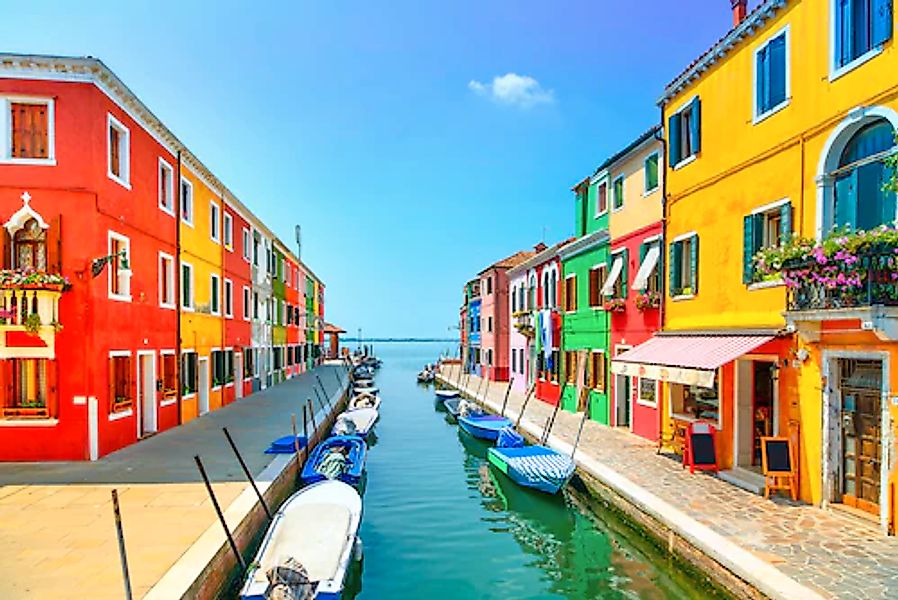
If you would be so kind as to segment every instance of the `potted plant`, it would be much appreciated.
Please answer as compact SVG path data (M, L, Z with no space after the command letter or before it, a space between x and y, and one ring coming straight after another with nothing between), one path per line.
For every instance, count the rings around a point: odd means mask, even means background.
M41 319L39 313L30 313L26 318L23 324L26 332L32 335L37 335L39 332L42 325Z
M660 307L661 298L659 292L643 291L636 296L635 303L636 308L641 311Z
M618 298L612 297L605 300L603 307L605 311L614 312L623 312L626 307L626 301L622 298Z

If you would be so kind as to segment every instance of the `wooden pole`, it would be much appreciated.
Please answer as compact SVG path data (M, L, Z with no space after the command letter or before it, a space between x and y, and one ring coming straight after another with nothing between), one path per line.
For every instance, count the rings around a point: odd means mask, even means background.
M572 449L571 458L573 461L575 453L580 441L582 432L589 413L589 410L585 411L580 423L574 445Z
M115 522L117 533L119 553L123 579L124 593L126 600L132 600L132 593L127 556L117 489L112 489L111 493Z
M535 382L531 387L523 403L522 404L521 409L515 424L515 429L518 429L521 421L523 417L526 407L535 389Z
M308 450L310 446L310 440L308 430L308 419L306 407L307 406L303 405L303 434L306 440L305 450L304 457L304 462L308 455Z
M241 571L245 572L247 567L245 560L240 553L235 541L228 527L224 516L213 490L207 474L199 456L196 454L194 458L203 480L218 517L227 537L230 546L241 568Z
M322 408L326 410L329 414L330 411L328 406L326 406L319 392L318 393L318 389L313 387L313 391L315 394L318 401Z
M328 397L328 394L319 375L316 373L315 377L320 387L321 387L322 393L325 399L329 398ZM330 406L330 403L328 399L328 406Z
M504 398L500 413L500 415L504 417L507 405L510 392L511 391L514 379L510 377L510 379Z
M223 426L222 430L237 459L259 500L270 522L274 518L269 507L262 494L258 488L251 473L231 436L227 428ZM294 444L297 448L297 457L298 455L298 440L296 434L296 423L295 414L292 415L293 427L293 436Z
M307 398L307 404L309 408L310 418L311 423L312 427L312 435L314 435L316 439L316 444L318 439L318 430L315 417L314 405L313 404L311 398Z
M548 439L551 429L554 425L554 424L561 402L555 405L555 406L548 420L544 429L543 435L541 439L541 444L546 446Z

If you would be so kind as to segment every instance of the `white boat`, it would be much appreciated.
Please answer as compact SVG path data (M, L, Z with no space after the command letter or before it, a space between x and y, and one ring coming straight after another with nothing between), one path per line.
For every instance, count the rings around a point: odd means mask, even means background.
M369 388L374 387L374 380L370 378L361 378L354 381L354 387L359 388Z
M360 408L346 411L337 416L333 427L331 431L332 435L357 435L365 439L379 417L378 411L373 408Z
M360 555L361 547L358 532L362 515L362 502L357 490L335 479L314 484L295 493L278 510L265 535L255 559L249 569L240 596L240 600L260 600L270 597L269 589L276 585L287 586L287 590L304 589L312 592L309 596L320 600L340 598L351 559Z
M459 391L446 389L444 390L435 390L436 397L443 400L448 399L454 398L459 396Z
M378 411L381 404L381 399L378 395L364 391L353 396L347 404L347 411L356 410L364 408L372 408Z

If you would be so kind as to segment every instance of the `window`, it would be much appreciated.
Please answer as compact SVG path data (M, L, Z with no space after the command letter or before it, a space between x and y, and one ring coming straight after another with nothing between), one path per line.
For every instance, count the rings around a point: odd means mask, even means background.
M486 294L491 294L492 292L492 277L488 277L485 281L486 281Z
M126 354L114 354L110 355L109 364L109 413L115 413L131 409L133 400L132 387L132 377L131 358L130 353Z
M174 262L173 257L167 254L159 253L159 305L166 308L175 308L174 270Z
M42 228L35 218L31 218L13 235L14 251L14 261L16 269L34 269L42 271L46 271L48 267L46 236L46 230Z
M587 377L587 387L591 388L600 393L604 393L605 389L606 375L605 353L602 351L595 350L590 353Z
M698 235L690 234L672 242L669 249L670 253L670 296L677 296L683 295L687 296L696 294L698 286Z
M564 358L565 366L564 366L566 381L570 386L576 383L577 373L577 351L564 351Z
M108 235L108 247L109 259L107 263L109 298L117 300L130 301L130 280L131 272L128 268L130 264L129 238L110 231Z
M253 238L253 250L252 254L253 258L253 265L257 267L260 266L259 258L260 254L260 239L258 235L254 233Z
M233 251L233 218L226 210L223 215L223 233L224 245L229 251Z
M243 294L242 315L244 320L249 321L250 319L250 289L244 285L243 290Z
M172 167L160 158L158 172L158 200L159 208L169 214L174 214L173 183L173 171Z
M181 306L186 310L193 310L195 306L194 301L194 285L193 268L191 264L182 261L181 268Z
M259 319L259 312L260 304L258 292L253 292L253 316L254 321Z
M243 364L244 370L243 375L244 379L248 379L252 378L254 371L254 349L250 348L245 348L243 355Z
M628 274L628 252L626 248L615 254L615 261L619 260L621 265L619 273L614 282L612 293L611 295L615 298L626 298L627 294Z
M221 306L220 307L221 297L220 279L219 275L212 273L210 279L210 310L211 314L216 315L220 314Z
M699 153L701 149L701 126L700 122L701 104L700 99L696 96L678 112L670 116L668 126L669 163L674 169L683 162Z
M608 208L607 197L607 182L603 182L597 186L596 217L600 216L606 213Z
M513 349L511 358L512 358L511 364L511 368L512 372L517 372L517 349Z
M570 275L565 279L564 298L564 310L567 312L573 312L577 310L577 286L576 275Z
M242 230L242 255L245 261L250 262L251 256L250 233L248 229L244 228Z
M594 308L602 306L602 296L601 291L605 284L607 273L607 268L605 264L601 264L589 270L589 306Z
M192 226L194 217L193 210L194 203L193 192L193 186L191 182L185 178L182 178L180 188L181 218L188 225Z
M176 358L174 353L162 353L161 358L160 373L161 389L163 401L173 399L177 397L177 375Z
M212 375L212 385L213 389L221 387L225 383L226 375L225 355L224 351L218 350L212 350L211 353Z
M787 41L788 29L781 32L755 51L755 92L754 115L756 120L774 112L786 105L788 96L788 64Z
M865 57L870 56L892 37L892 0L833 0L833 9L834 13L832 18L834 47L833 66L836 76L856 65L863 61Z
M183 395L186 396L196 393L198 386L198 373L197 362L198 360L197 353L193 351L187 351L182 354L182 381Z
M488 316L487 321L487 332L492 332L493 330L493 320L492 316Z
M659 153L653 153L645 159L643 168L644 174L644 193L648 194L658 189L659 185Z
M660 240L645 241L640 246L640 265L631 289L648 294L659 294L662 286L661 277L661 270L658 266L661 251Z
M54 160L53 135L53 101L38 99L11 98L8 102L0 97L0 107L7 108L8 121L4 118L0 118L0 129L4 130L8 122L9 132L0 143L0 159L10 159L14 162L45 162Z
M618 176L613 182L613 194L612 207L615 211L623 208L624 202L624 180L623 176Z
M653 407L657 406L658 386L658 381L650 379L640 378L638 381L638 392L637 403L641 405Z
M210 236L212 240L218 243L220 242L220 210L218 205L214 202L210 202Z
M743 257L743 282L748 284L756 281L754 270L754 257L761 249L779 246L791 237L792 229L792 207L790 201L784 201L771 206L759 209L750 215L744 216Z
M711 421L715 423L719 422L719 400L718 389L719 377L715 377L714 388L707 388L696 386L689 386L673 383L669 384L670 402L670 409L673 414L688 419L702 419Z
M224 279L224 315L229 318L233 317L233 285L232 281L228 279Z
M0 370L0 389L6 391L0 403L0 418L50 418L55 416L55 364L45 359L30 359L14 358L5 360L4 368Z
M108 174L110 178L124 186L130 188L130 175L129 169L130 137L129 130L120 122L111 115L108 115L107 123L108 139Z
M292 269L288 264L284 274L285 276L285 283L289 288L291 281L291 275Z

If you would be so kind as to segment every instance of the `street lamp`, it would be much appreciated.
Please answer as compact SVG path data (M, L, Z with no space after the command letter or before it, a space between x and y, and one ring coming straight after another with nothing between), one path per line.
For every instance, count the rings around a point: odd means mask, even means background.
M126 249L123 249L118 252L105 256L94 259L91 263L91 271L94 278L100 275L107 264L118 259L118 274L130 275L131 273Z

